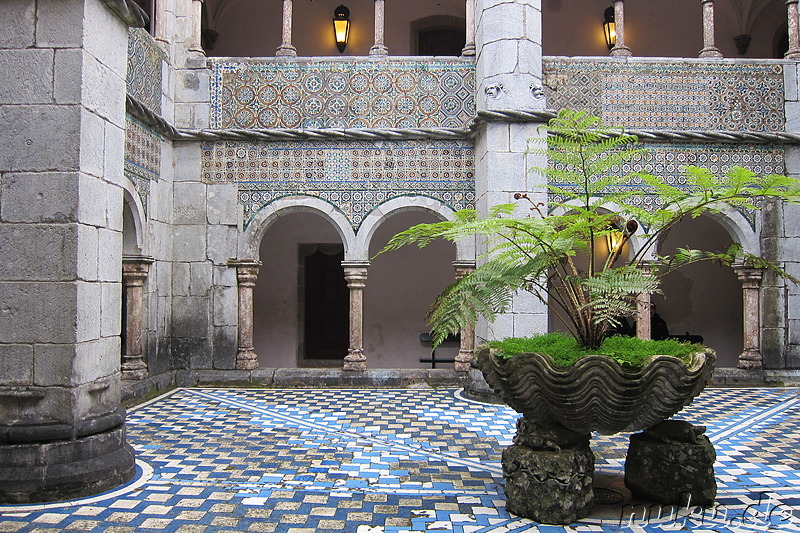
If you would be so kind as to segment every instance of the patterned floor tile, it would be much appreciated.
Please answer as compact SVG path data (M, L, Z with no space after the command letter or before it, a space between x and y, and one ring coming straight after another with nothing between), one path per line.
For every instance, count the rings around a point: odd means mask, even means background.
M800 392L796 389L708 389L678 417L704 426L717 451L718 499L713 508L665 509L597 505L590 517L568 527L542 525L506 513L499 454L512 440L518 415L507 407L468 401L456 390L267 390L178 389L128 411L128 438L137 453L137 479L124 488L77 501L35 506L0 506L0 532L66 531L223 532L227 531L396 533L413 531L496 532L651 532L687 529L700 532L800 531ZM599 479L621 479L628 434L592 437Z

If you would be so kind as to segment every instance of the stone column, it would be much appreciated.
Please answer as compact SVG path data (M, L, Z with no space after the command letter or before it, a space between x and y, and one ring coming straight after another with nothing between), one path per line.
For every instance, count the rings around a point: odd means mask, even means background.
M741 267L733 267L742 285L743 291L743 352L739 357L737 367L741 369L763 369L763 359L760 349L760 289L763 273L760 269Z
M202 6L203 0L192 0L192 4L191 21L192 25L191 32L190 51L200 53L204 53L202 46Z
M476 0L466 0L465 4L465 45L462 51L462 56L475 56L476 52L475 39L475 4Z
M126 310L125 333L125 346L123 346L122 363L122 378L128 380L141 380L148 376L147 366L143 360L142 339L142 324L144 285L153 258L138 256L125 256L122 263L122 276L124 288L125 300L123 304Z
M788 24L788 32L789 48L784 57L788 59L796 59L800 58L800 23L798 20L798 0L786 0Z
M261 263L260 261L237 260L229 260L228 265L237 269L238 294L238 346L235 366L237 370L252 370L258 367L257 355L254 349L253 334L253 289L256 283Z
M155 20L155 25L153 29L153 35L155 39L163 45L167 46L168 42L166 18L166 4L167 0L155 0L154 4L155 14L153 15Z
M611 56L618 57L626 57L631 56L631 51L624 43L624 7L623 0L614 0L613 5L614 9L616 38L615 45L609 52Z
M651 301L650 294L642 293L637 295L636 302L637 306L636 313L636 336L640 339L646 340L651 339L651 313L650 309Z
M350 339L348 353L344 360L343 371L367 371L367 361L363 351L363 291L367 277L367 271L370 264L369 261L343 261L344 273L350 293L349 334Z
M282 21L282 42L276 52L276 56L296 57L297 53L296 49L292 44L292 15L293 5L292 0L283 0Z
M460 334L460 344L459 351L455 358L454 367L456 371L463 372L468 372L471 367L471 363L474 356L474 325L470 324L462 328ZM457 280L461 279L475 270L475 261L454 261L453 265L455 268Z
M385 13L385 0L374 0L374 11L375 27L374 31L375 41L369 52L369 55L374 56L381 56L388 55L388 50L384 43Z
M722 57L722 53L715 46L714 23L714 0L701 0L703 15L703 38L704 48L699 52L699 57L704 58L715 58Z

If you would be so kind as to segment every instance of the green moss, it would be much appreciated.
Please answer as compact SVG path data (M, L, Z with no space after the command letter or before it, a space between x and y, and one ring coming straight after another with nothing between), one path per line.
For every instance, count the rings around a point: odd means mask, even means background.
M518 353L533 352L549 355L558 366L565 367L570 366L583 356L595 354L608 355L625 367L641 368L648 357L655 355L664 355L677 357L685 363L689 362L691 354L703 348L701 345L685 343L674 340L642 340L634 337L614 336L606 339L598 350L581 350L574 338L558 333L551 333L528 338L508 338L504 340L490 342L489 346L498 349L501 356L510 357Z

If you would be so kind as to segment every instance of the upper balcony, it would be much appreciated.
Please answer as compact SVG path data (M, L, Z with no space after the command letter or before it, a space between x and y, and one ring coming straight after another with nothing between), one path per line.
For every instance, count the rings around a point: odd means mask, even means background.
M205 0L202 4L202 33L197 31L211 68L210 127L249 129L280 128L465 128L475 113L474 32L470 31L474 0L268 0ZM784 128L785 55L789 47L787 24L793 13L784 0L672 0L668 2L634 1L618 2L617 9L624 7L624 45L631 50L627 61L610 58L602 23L612 0L542 0L543 83L549 108L568 107L583 109L603 116L607 121L636 128L778 131ZM334 39L333 12L343 1L348 5L350 29L346 45L340 51ZM157 60L154 54L140 43L131 49ZM145 91L150 84L132 84L128 84ZM715 11L709 20L709 6Z

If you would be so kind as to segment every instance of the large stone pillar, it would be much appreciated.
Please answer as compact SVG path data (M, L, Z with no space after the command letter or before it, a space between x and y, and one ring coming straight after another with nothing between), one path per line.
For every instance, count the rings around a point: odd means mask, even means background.
M131 380L141 380L148 376L147 366L143 359L142 338L142 322L144 291L144 283L147 277L150 265L154 260L148 257L134 256L136 257L125 256L123 260L122 267L123 290L125 311L125 321L123 325L125 333L125 343L122 356L122 379Z
M763 271L759 269L740 267L734 268L738 278L742 284L743 296L743 352L739 356L737 367L743 369L763 369L763 359L760 348L760 288L763 275Z
M460 336L460 344L459 351L455 358L454 367L456 371L463 372L468 372L471 367L471 363L474 356L474 338L475 334L474 325L467 325L461 329ZM475 261L453 261L456 273L456 280L461 279L475 270Z
M74 498L109 490L129 480L135 472L133 451L126 442L120 392L120 340L123 203L123 167L128 26L144 27L145 16L139 7L129 0L20 0L1 4L2 48L0 106L0 260L0 503L23 503Z
M547 166L546 157L526 153L530 139L545 139L538 129L542 122L535 114L525 121L514 117L520 112L536 112L545 110L545 100L542 88L541 5L540 0L518 0L503 2L492 0L476 0L476 106L479 114L490 111L476 132L475 161L476 211L485 217L492 206L502 203L514 203L514 193L525 191L534 202L547 202L545 178L528 170L534 166ZM511 311L499 317L490 325L481 319L476 325L476 335L486 339L496 339L513 336L523 336L547 331L547 308L527 293L520 293L514 300ZM520 213L528 213L528 206L520 205ZM486 249L477 249L478 255Z
M282 19L282 42L276 52L276 56L296 57L297 53L296 49L292 44L292 17L293 5L292 0L283 0Z
M254 346L253 329L254 325L253 314L253 292L261 265L261 261L231 260L228 265L237 268L238 296L238 346L236 360L236 370L252 370L258 368L258 361Z
M703 38L704 48L699 52L699 57L704 58L719 58L723 55L715 45L714 14L714 0L701 0L703 15Z
M350 293L349 335L350 339L348 353L344 358L343 371L365 371L367 367L367 359L363 352L363 294L369 265L369 261L343 261L344 273Z
M374 0L374 45L370 48L369 55L374 56L383 56L388 55L388 49L385 45L384 39L385 29L385 0Z

